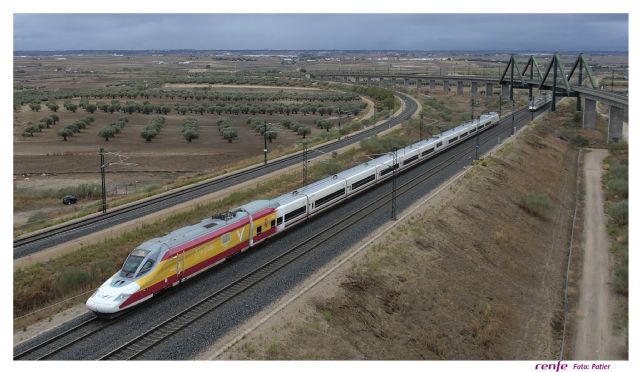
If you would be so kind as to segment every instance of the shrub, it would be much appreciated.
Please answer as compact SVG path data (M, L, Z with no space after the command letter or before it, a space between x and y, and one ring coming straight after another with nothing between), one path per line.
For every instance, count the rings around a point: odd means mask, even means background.
M612 154L623 154L627 152L628 150L628 144L624 142L619 142L621 143L613 143L609 144L609 152Z
M615 225L622 226L628 224L628 200L622 200L624 201L615 202L610 205L607 212Z
M62 293L81 288L88 284L92 276L84 270L80 268L68 268L63 271L60 275L58 279L58 287Z
M622 179L627 180L628 178L628 165L625 163L621 161L618 165L613 167L608 171L607 176L610 179Z
M519 204L520 207L530 214L539 217L543 217L548 210L552 208L552 204L547 194L545 193L531 193L521 196Z
M614 288L617 293L624 295L628 295L628 268L627 264L617 268L614 272Z
M570 141L571 144L576 147L584 147L589 145L590 143L590 141L586 138L581 135L577 135L573 137L572 137Z
M628 197L628 182L626 179L618 178L611 178L606 183L607 192L609 197L626 198Z

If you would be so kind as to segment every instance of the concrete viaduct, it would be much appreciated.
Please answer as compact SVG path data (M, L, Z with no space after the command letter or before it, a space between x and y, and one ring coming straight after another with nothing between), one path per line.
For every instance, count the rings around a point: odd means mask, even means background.
M450 94L453 86L457 95L463 95L467 86L470 97L478 97L482 92L486 98L498 94L502 97L506 96L513 100L513 89L527 89L530 100L533 96L533 88L552 91L552 111L555 111L556 96L577 97L576 110L582 112L584 129L595 129L596 113L596 102L601 102L609 107L608 140L614 142L622 141L623 121L628 111L628 97L618 94L597 89L595 82L591 75L589 68L581 54L568 75L566 74L557 54L555 54L544 75L535 59L532 55L524 69L520 69L513 55L501 77L484 77L468 75L430 75L415 73L385 73L347 72L318 72L309 74L311 78L323 80L348 82L361 84L392 87L401 84L406 88L414 87L419 91L432 92L441 88L444 94ZM577 82L570 82L575 71ZM582 79L584 71L589 79ZM484 91L479 91L479 86L484 87ZM533 73L537 69L536 77ZM591 88L586 86L590 82Z

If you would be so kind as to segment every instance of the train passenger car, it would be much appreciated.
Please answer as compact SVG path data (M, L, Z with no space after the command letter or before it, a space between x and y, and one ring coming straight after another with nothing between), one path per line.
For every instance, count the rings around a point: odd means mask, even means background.
M276 232L276 206L271 201L259 200L244 205L224 215L208 218L197 224L181 228L162 237L144 242L130 254L119 271L105 282L87 301L87 308L99 314L112 314L133 306L148 299L160 291L175 285L223 261L230 256L248 248L272 235Z
M532 111L536 111L551 101L551 95L543 94L544 95L535 96L532 101L531 99L529 102L529 110Z
M277 219L276 223L278 232L283 231L283 230L306 220L308 216L308 200L307 195L300 193L298 189L290 193L282 195L272 200L273 203L278 205L276 212L277 212Z
M337 174L337 177L345 180L346 184L347 197L367 189L370 186L376 182L376 167L367 162L341 172Z
M412 166L419 160L420 154L419 147L413 144L398 150L398 160L401 169Z

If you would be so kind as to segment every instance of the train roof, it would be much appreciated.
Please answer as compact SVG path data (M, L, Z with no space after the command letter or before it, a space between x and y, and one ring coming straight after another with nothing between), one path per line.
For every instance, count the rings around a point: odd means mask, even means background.
M195 224L183 227L179 229L175 230L164 236L146 241L136 248L150 250L160 246L162 252L188 242L206 234L211 233L246 217L246 213L238 212L240 209L244 209L253 215L254 214L268 208L274 208L278 205L268 200L257 200L238 207L229 212L207 218Z

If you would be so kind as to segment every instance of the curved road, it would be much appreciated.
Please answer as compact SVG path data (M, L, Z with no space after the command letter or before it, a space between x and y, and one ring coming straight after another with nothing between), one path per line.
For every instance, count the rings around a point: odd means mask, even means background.
M131 204L108 213L87 218L24 237L20 237L14 240L14 259L19 258L74 239L115 226L182 203L270 173L277 170L301 163L303 154L297 153L284 158L272 161L265 165L256 167L164 195L151 198ZM320 146L308 152L308 159L312 159L325 153L335 151L345 146L351 145L403 122L412 116L417 110L417 103L407 95L396 92L396 96L404 102L405 108L399 115L395 116L376 126L337 141Z

